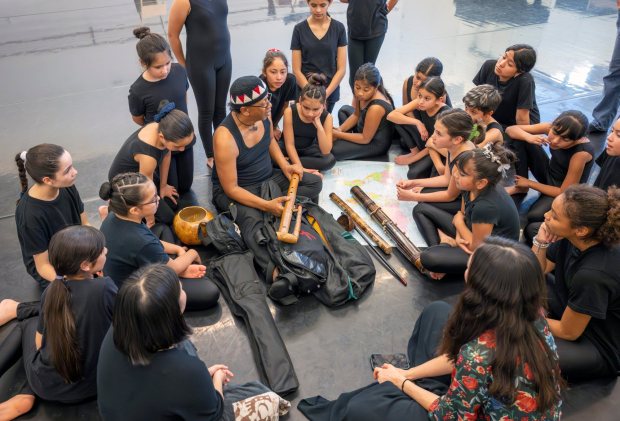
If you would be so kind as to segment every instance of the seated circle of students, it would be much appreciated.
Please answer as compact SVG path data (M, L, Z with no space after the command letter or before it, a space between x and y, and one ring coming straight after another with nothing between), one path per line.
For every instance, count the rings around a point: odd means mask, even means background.
M572 186L554 199L551 210L545 214L545 221L536 235L532 249L536 254L545 273L553 272L555 276L548 281L549 303L548 323L557 343L562 373L569 381L615 376L620 372L620 277L618 269L620 252L620 190L611 186L608 191L581 184Z
M400 200L432 203L434 207L445 210L454 215L461 207L460 193L453 176L457 158L464 152L475 148L474 142L484 138L484 128L474 123L466 112L460 109L450 109L439 114L435 123L432 138L434 148L447 148L447 163L442 174L434 177L408 180L400 180L397 184L397 198Z
M91 226L69 226L55 233L49 244L49 259L58 276L43 293L40 303L18 303L12 300L3 300L0 304L0 325L17 318L21 332L21 342L14 344L21 348L27 383L9 400L0 404L0 419L5 420L15 418L30 411L37 397L45 400L66 403L76 403L93 397L97 394L96 379L97 362L101 343L110 326L117 289L110 277L93 277L102 271L106 258L105 238L101 232ZM2 344L2 356L14 352L5 348L9 345L5 340Z
M283 52L275 48L267 51L263 60L263 65L260 77L267 86L268 90L271 95L270 101L272 106L271 111L271 118L273 126L273 133L276 140L279 141L282 135L282 131L279 127L279 123L283 116L285 111L289 106L289 102L297 99L297 82L294 74L288 72L288 60Z
M503 143L504 131L502 126L492 117L495 111L501 102L501 96L496 88L488 84L484 84L475 87L466 93L463 99L465 110L471 117L474 123L481 125L485 128L485 138L475 146L480 148L485 146L490 143Z
M535 95L535 81L530 72L536 63L536 52L532 47L526 44L516 44L507 48L500 58L488 60L483 64L473 80L474 85L490 84L499 90L502 98L501 102L494 113L494 117L504 128L517 124L535 124L541 121Z
M430 177L433 165L427 143L433 133L437 115L451 108L444 103L445 85L439 77L430 77L420 84L417 98L388 114L388 120L395 124L395 128L400 137L401 145L408 153L395 157L395 163L401 165L409 165L408 179Z
M272 402L281 400L262 384L255 382L224 388L234 375L225 364L215 364L208 368L198 356L195 347L189 338L192 330L187 324L182 314L186 303L186 296L174 271L166 265L156 264L141 268L130 277L120 289L114 312L112 324L101 346L97 379L99 412L104 420L162 419L215 420L231 421L235 419L233 403L261 394L262 410L272 409L268 415L277 415L278 406L273 407ZM257 412L245 414L249 417L258 416Z
M443 70L443 64L437 57L426 57L417 64L413 75L404 80L402 88L402 105L409 103L418 97L418 91L420 86L427 78L434 77L441 77ZM446 92L445 99L442 101L451 108L452 104L448 94Z
M514 159L514 154L497 144L491 143L482 149L478 148L463 152L457 160L454 176L456 186L462 193L462 202L461 209L454 216L427 203L420 203L413 209L413 217L424 239L429 247L421 253L418 266L428 271L433 279L440 279L446 274L462 274L465 270L469 256L489 235L502 237L518 241L520 233L519 216L516 206L504 188L498 184Z
M409 340L407 352L412 368L404 370L387 363L374 369L373 377L378 382L342 395L334 401L327 401L319 396L301 401L298 407L309 420L395 420L462 420L499 419L559 420L561 416L561 378L554 340L544 316L545 290L544 277L535 256L525 245L500 237L489 237L475 250L468 263L465 287L453 309L445 302L435 302L426 307L417 320Z
M15 221L24 264L28 273L43 289L56 279L56 273L48 258L48 245L53 235L66 226L73 225L88 224L88 219L84 209L84 205L74 184L78 173L73 164L71 156L63 147L52 144L41 144L15 155L21 186L21 192L15 212ZM27 175L33 179L34 184L29 188Z
M561 113L552 123L540 123L533 125L518 125L507 128L506 132L514 142L527 145L526 154L520 154L517 147L517 174L514 187L509 188L510 193L525 193L530 188L540 192L540 196L530 208L527 214L527 221L524 231L525 238L530 244L544 218L544 213L549 210L554 197L556 197L573 184L584 183L588 180L591 168L594 162L594 146L585 135L587 131L588 123L587 117L579 111L571 110ZM527 178L527 169L531 170L536 181ZM551 158L544 152L543 145L548 145L550 150ZM521 176L519 168L525 163L525 176Z
M339 21L332 18L328 10L334 0L307 0L310 16L297 24L293 29L291 43L293 72L300 90L308 83L306 75L313 73L321 73L327 77L327 86L326 91L327 95L326 108L331 113L336 103L340 98L340 84L346 72L347 50L347 39L345 26Z
M333 125L332 117L325 108L326 94L325 87L326 79L324 75L314 74L308 76L308 84L302 89L297 102L285 110L284 117L284 145L283 152L289 158L291 163L302 165L305 171L317 173L331 169L336 163L336 159L331 152L333 145L332 131Z
M269 198L260 196L268 183L276 184L282 192L287 192L292 174L298 174L300 179L296 195L306 197L316 203L322 187L322 180L318 175L304 172L301 165L288 163L272 135L272 129L269 117L271 106L266 85L256 76L243 76L234 81L230 90L230 105L231 111L214 134L214 146L213 201L218 211L223 212L234 206L233 216L249 249L253 252L255 261L262 271L266 271L270 260L266 250L258 244L256 236L263 225L265 211L280 218L285 201L293 199L284 196Z
M142 73L130 87L128 96L129 108L133 121L140 126L152 123L162 101L166 100L174 103L177 109L187 114L187 92L189 84L185 67L178 63L172 63L172 55L170 47L165 38L161 34L152 33L148 27L139 27L132 32L139 39L136 48L140 63L144 70ZM192 187L194 170L193 147L195 140L195 135L192 143L185 146L184 150L172 152L168 174L168 184L173 187L181 194L188 192Z
M345 160L360 159L386 155L391 145L393 131L393 127L386 117L393 109L393 100L383 84L383 80L379 71L373 63L366 63L359 67L354 78L355 108L345 104L339 111L338 115L340 126L333 129L334 146L331 151L337 160Z
M607 138L607 143L605 149L597 159L596 162L601 168L599 174L594 183L595 186L605 190L611 186L615 186L620 187L620 118L614 124Z
M155 216L149 219L148 224L152 225L155 221L171 226L176 209L184 207L179 201L180 196L175 186L169 184L169 173L171 158L170 152L183 151L194 141L194 129L192 123L187 114L176 108L176 104L163 100L160 105L157 114L153 117L154 121L137 130L124 142L113 161L108 173L108 181L112 180L117 174L139 172L155 182L162 201Z
M182 285L188 297L187 310L199 310L216 306L220 292L211 280L204 278L206 267L201 264L197 250L182 247L171 242L158 239L143 221L153 216L161 202L154 183L141 173L123 173L114 177L111 182L104 182L100 189L100 198L109 201L110 213L100 227L106 238L108 253L104 273L112 278L119 288L132 273L141 267L153 263L161 263L170 266L181 278ZM167 237L173 239L171 231Z

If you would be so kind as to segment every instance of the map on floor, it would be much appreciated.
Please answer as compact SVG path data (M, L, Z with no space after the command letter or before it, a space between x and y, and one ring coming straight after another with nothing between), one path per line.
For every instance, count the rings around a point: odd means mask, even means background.
M417 202L403 202L398 200L396 196L396 183L401 179L406 179L408 166L400 166L390 162L346 161L340 162L331 170L324 174L323 187L320 197L320 205L337 219L341 214L341 210L329 197L330 193L334 192L356 212L383 238L393 246L395 242L387 236L379 224L372 220L369 214L351 195L350 190L353 186L360 186L363 190L398 226L416 246L427 246L412 218L412 210ZM354 237L363 244L366 243L355 232Z

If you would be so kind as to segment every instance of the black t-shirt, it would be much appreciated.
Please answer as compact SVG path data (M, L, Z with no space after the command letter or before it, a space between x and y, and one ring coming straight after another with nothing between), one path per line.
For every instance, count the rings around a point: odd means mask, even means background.
M291 44L291 50L300 50L302 58L301 70L304 75L311 73L322 73L328 78L328 86L337 70L337 54L338 48L347 45L347 41L345 28L343 24L335 19L331 19L331 23L327 32L320 40L315 36L306 19L299 23L294 27ZM339 86L328 99L331 102L336 102L339 98Z
M98 388L98 406L103 420L156 420L171 419L194 420L220 420L224 409L223 397L215 389L207 367L197 356L193 345L187 339L170 349L155 353L147 366L134 366L126 355L119 351L114 344L112 327L103 341L99 360L97 384Z
M594 158L594 146L590 141L585 143L581 143L567 149L551 149L551 157L549 165L549 174L550 178L549 183L554 186L561 186L568 172L571 160L574 155L579 152L587 152ZM589 176L591 168L595 159L591 159L584 167L579 183L585 183Z
M132 84L129 90L128 100L130 113L134 116L144 116L144 122L147 124L154 121L153 117L157 112L159 105L162 100L167 100L175 103L176 108L186 113L188 112L186 100L186 92L189 87L186 71L184 67L177 63L172 63L170 71L166 79L154 82L146 81L142 75Z
M490 84L498 89L502 97L502 101L494 113L493 116L504 128L516 124L516 113L517 109L530 109L530 124L535 124L540 122L540 116L536 101L535 92L535 82L533 76L528 72L520 74L505 82L500 82L498 77L494 71L497 60L487 60L482 66L472 82L477 86L483 84Z
M386 0L349 0L347 11L347 24L349 37L353 39L366 40L376 38L386 33L388 28L388 21L387 16L388 12L387 7Z
M406 97L407 103L411 102L413 99L411 96L411 91L413 87L414 76L412 75L407 79L406 88ZM445 104L450 108L452 108L452 105L451 100L448 93L446 91L446 99Z
M426 129L428 133L429 139L434 131L434 125L436 121L437 116L442 112L446 110L450 109L450 106L444 105L432 116L425 111L415 109L413 112L414 117L422 122Z
M50 283L38 274L34 261L33 256L46 251L52 236L57 232L69 225L81 225L81 215L84 211L84 206L75 185L67 188L60 188L57 198L51 201L45 201L33 198L27 193L22 196L16 208L15 216L18 238L21 248L23 260L27 271L39 284L43 289Z
M140 128L131 135L124 143L114 159L110 168L108 175L108 179L111 181L113 177L121 173L134 172L139 172L139 164L135 159L135 155L142 154L151 157L157 161L157 165L158 167L164 157L169 151L166 149L161 150L143 141L139 138L139 134L142 128Z
M272 106L271 112L273 125L274 128L278 126L285 104L293 100L297 100L298 94L296 79L293 73L288 73L284 84L278 89L274 91L268 89L272 96L270 101ZM265 77L261 74L260 78L267 84Z
M503 135L504 131L504 130L501 124L500 125L497 121L493 121L486 126L486 130L487 132L492 129L496 129L500 131Z
M620 272L617 267L620 260L620 247L607 248L601 244L595 245L582 252L572 245L569 241L564 239L552 244L547 251L547 259L555 263L555 283L566 287L567 296L562 304L563 308L567 306L577 313L588 315L592 317L583 334L595 345L605 360L616 372L620 372Z
M66 280L71 296L70 306L76 323L77 342L83 362L82 369L83 379L75 383L67 384L55 369L50 360L50 351L48 346L46 332L47 328L43 312L39 313L37 331L43 335L41 348L34 355L34 360L31 365L32 371L28 376L29 384L37 395L44 399L66 402L78 401L97 395L96 379L97 362L102 341L111 324L112 317L117 288L109 277L104 277L77 281ZM41 296L41 308L43 308L49 288Z
M468 191L462 194L465 204L465 223L471 231L472 224L478 223L489 224L493 224L491 235L498 236L518 241L520 232L520 223L518 211L514 202L503 187L497 185L483 190L472 202Z
M318 146L317 134L317 130L313 123L304 123L299 116L298 108L298 104L293 104L291 107L293 131L294 137L294 145L298 152L299 152L310 147L316 143ZM323 125L329 113L325 110L321 113L320 120Z
M605 150L597 159L596 163L601 167L600 172L595 181L593 186L606 190L613 185L620 187L620 157L614 156L609 156Z
M104 269L104 273L113 279L119 289L122 284L133 272L142 267L154 263L167 263L169 259L160 241L145 224L128 221L117 218L115 214L111 212L101 225L101 230L105 236L108 250L107 258Z

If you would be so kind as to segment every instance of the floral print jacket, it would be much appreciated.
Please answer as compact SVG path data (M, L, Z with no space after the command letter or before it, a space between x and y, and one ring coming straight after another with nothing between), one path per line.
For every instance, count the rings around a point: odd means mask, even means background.
M517 383L517 395L513 404L506 404L488 394L488 387L493 381L492 368L491 363L494 358L495 346L495 331L489 330L461 347L452 374L452 380L448 392L433 403L429 410L429 420L470 420L509 421L560 420L561 414L561 401L551 409L543 413L537 411L536 394L532 386L533 376L527 363L523 365L520 376L516 379ZM547 323L544 319L539 319L536 323L536 327L543 332L546 342L557 358L557 352L555 344Z

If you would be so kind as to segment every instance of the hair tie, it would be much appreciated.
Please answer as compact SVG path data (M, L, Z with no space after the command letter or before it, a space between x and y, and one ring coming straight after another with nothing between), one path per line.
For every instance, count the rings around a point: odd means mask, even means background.
M478 129L478 124L474 124L471 131L467 141L472 141L478 137L479 135L480 137L480 133Z
M175 109L175 103L173 102L169 102L163 107L162 107L161 111L153 116L154 121L159 123L165 116L173 110Z
M20 158L24 163L26 162L27 154L27 150L26 152L25 150L20 153Z
M506 173L510 168L510 164L503 164L500 159L492 150L492 144L488 143L486 146L480 149L484 155L486 157L492 162L496 163L498 166L497 171L502 173L502 177L506 177Z
M276 53L281 52L281 50L277 48L272 48L266 51L269 53Z

